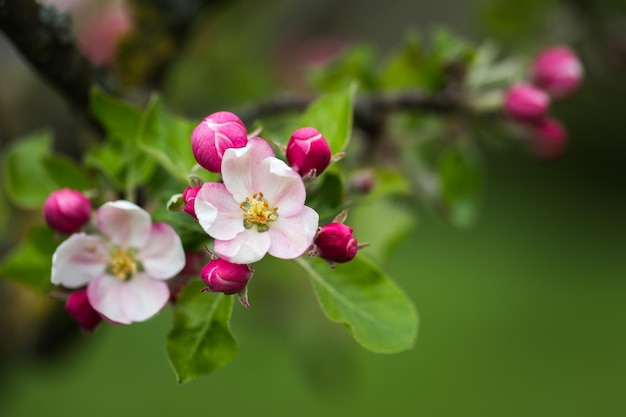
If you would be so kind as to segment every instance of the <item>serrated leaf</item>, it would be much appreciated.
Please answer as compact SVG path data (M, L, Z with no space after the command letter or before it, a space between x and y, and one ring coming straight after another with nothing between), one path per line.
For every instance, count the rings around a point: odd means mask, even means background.
M326 93L317 98L307 109L300 122L299 127L312 127L318 130L325 137L329 144L333 155L343 151L347 146L349 142L352 130L353 109L354 99L357 88L357 83L352 83L350 86L343 90L331 93Z
M45 227L37 227L30 231L24 241L4 258L0 264L0 276L7 279L27 285L43 293L49 288L53 254L56 249L58 242L55 241L53 231Z
M189 283L179 294L174 310L173 326L167 337L166 346L169 359L179 383L184 383L201 376L207 375L230 362L236 354L238 349L237 343L231 333L229 323L233 305L233 297L221 293L199 292L205 287L201 281L197 280Z
M326 316L332 321L343 324L350 331L357 342L367 349L377 353L395 353L411 348L417 336L418 320L417 312L407 295L371 261L359 255L351 261L338 265L334 270L321 258L297 259L298 263L308 272L319 302Z

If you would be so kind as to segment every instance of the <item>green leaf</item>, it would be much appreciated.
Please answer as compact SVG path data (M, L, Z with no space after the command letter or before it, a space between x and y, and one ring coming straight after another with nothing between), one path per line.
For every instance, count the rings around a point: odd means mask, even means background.
M371 46L363 44L355 46L349 49L339 57L324 67L313 70L310 75L311 83L319 90L325 92L329 92L341 90L346 88L356 80L364 91L372 91L376 89L377 83L375 71L376 57L375 51Z
M91 189L93 185L84 170L75 162L69 158L59 155L48 155L43 158L42 162L49 176L56 184L58 188L64 188L65 187L77 190L83 191Z
M173 326L167 337L166 347L170 362L176 375L178 382L182 384L200 376L207 375L230 362L236 354L238 349L236 341L231 333L229 323L233 305L233 297L219 293L199 292L205 287L201 281L197 280L189 283L181 292L177 300L174 310Z
M476 149L460 142L448 148L442 153L438 162L437 170L441 181L441 197L445 216L455 225L459 227L470 227L476 219L482 194L484 175L483 161Z
M15 249L6 256L0 264L0 276L7 279L27 285L43 293L49 288L53 254L58 244L55 240L53 231L46 227L41 226L33 229L28 234L25 240Z
M308 196L312 197L310 201L306 203L314 208L315 208L322 218L324 217L336 215L338 211L340 211L345 200L345 190L343 178L339 173L330 170L324 172L324 173L319 180L319 185L314 192L308 193Z
M111 139L122 142L134 140L136 134L138 130L143 112L140 108L113 96L107 94L97 87L91 89L90 100L90 109L95 116L105 128Z
M394 89L414 88L418 87L433 90L437 88L441 80L441 75L438 68L434 65L434 61L423 51L422 42L419 36L413 33L407 36L404 44L398 50L394 51L388 59L381 73L381 82L384 87Z
M319 302L325 314L331 321L341 323L350 331L357 342L367 349L377 353L395 353L411 348L416 340L418 324L417 313L411 301L399 287L369 260L358 255L351 262L338 265L334 270L321 258L298 259L296 260L309 274Z
M325 137L329 144L333 154L337 154L346 148L350 139L352 129L353 109L354 99L357 88L357 83L351 83L345 90L323 94L308 107L300 122L300 127L312 127L318 130Z

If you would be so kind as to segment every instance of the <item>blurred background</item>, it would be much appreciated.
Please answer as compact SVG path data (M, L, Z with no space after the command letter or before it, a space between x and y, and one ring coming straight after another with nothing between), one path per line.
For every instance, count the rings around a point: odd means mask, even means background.
M481 213L475 225L465 231L451 226L426 209L416 209L417 224L383 267L416 303L422 320L416 348L397 355L374 355L360 348L341 327L327 321L317 306L309 284L298 269L267 261L259 265L250 289L251 310L235 307L232 328L241 345L235 361L208 377L177 387L165 355L164 340L172 319L169 308L151 321L126 327L103 326L91 336L83 336L58 304L15 284L0 282L0 415L12 417L42 415L84 416L202 414L221 415L342 415L497 416L626 416L626 280L626 179L624 119L626 92L626 5L621 1L564 0L384 1L215 1L191 20L199 2L136 1L134 11L146 28L131 42L122 38L116 63L106 45L133 25L120 1L59 1L73 13L77 36L96 36L83 51L95 65L111 68L118 76L113 88L141 101L145 86L159 86L172 109L192 119L266 97L277 91L306 91L306 66L319 64L350 43L369 42L383 55L401 42L409 29L424 32L442 24L475 42L493 38L508 53L531 54L544 45L568 43L580 53L587 74L582 88L570 99L557 103L553 112L568 128L571 143L560 160L541 161L515 148L486 148L487 184ZM58 150L78 155L87 129L83 115L34 73L5 37L0 35L0 146L43 126L54 129ZM12 208L3 196L0 201L0 249L5 252L16 244L15 238L41 215ZM169 25L159 25L158 9L171 10ZM103 24L102 33L80 32L98 25Z

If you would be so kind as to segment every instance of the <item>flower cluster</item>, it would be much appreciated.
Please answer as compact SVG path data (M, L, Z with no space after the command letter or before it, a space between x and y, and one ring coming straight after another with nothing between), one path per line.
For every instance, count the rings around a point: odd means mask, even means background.
M504 111L513 120L529 128L531 132L531 149L537 155L543 158L553 158L561 154L567 142L567 133L563 125L556 119L548 115L550 104L553 99L565 97L575 91L582 83L583 68L576 54L569 48L565 46L554 46L541 51L533 60L530 71L530 81L514 84L506 91L504 99Z

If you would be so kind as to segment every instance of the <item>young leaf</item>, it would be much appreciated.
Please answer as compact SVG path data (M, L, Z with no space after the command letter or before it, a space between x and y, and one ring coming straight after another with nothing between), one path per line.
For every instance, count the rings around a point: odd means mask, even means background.
M319 302L325 314L330 320L345 325L359 344L375 353L395 353L411 348L417 335L418 321L417 313L411 301L398 286L370 261L358 254L352 261L339 265L333 270L322 258L297 259L298 263L308 272Z
M238 351L237 343L231 333L229 324L234 298L220 293L200 292L204 286L201 281L197 280L189 283L181 292L175 305L173 326L167 337L166 346L169 359L177 378L178 383L185 383L200 376L207 375L230 362Z
M333 155L343 151L348 145L350 139L352 128L352 121L354 98L356 93L357 87L356 83L351 83L349 87L343 90L331 93L327 93L322 95L308 107L300 122L300 127L312 127L318 130L325 137L329 144Z

